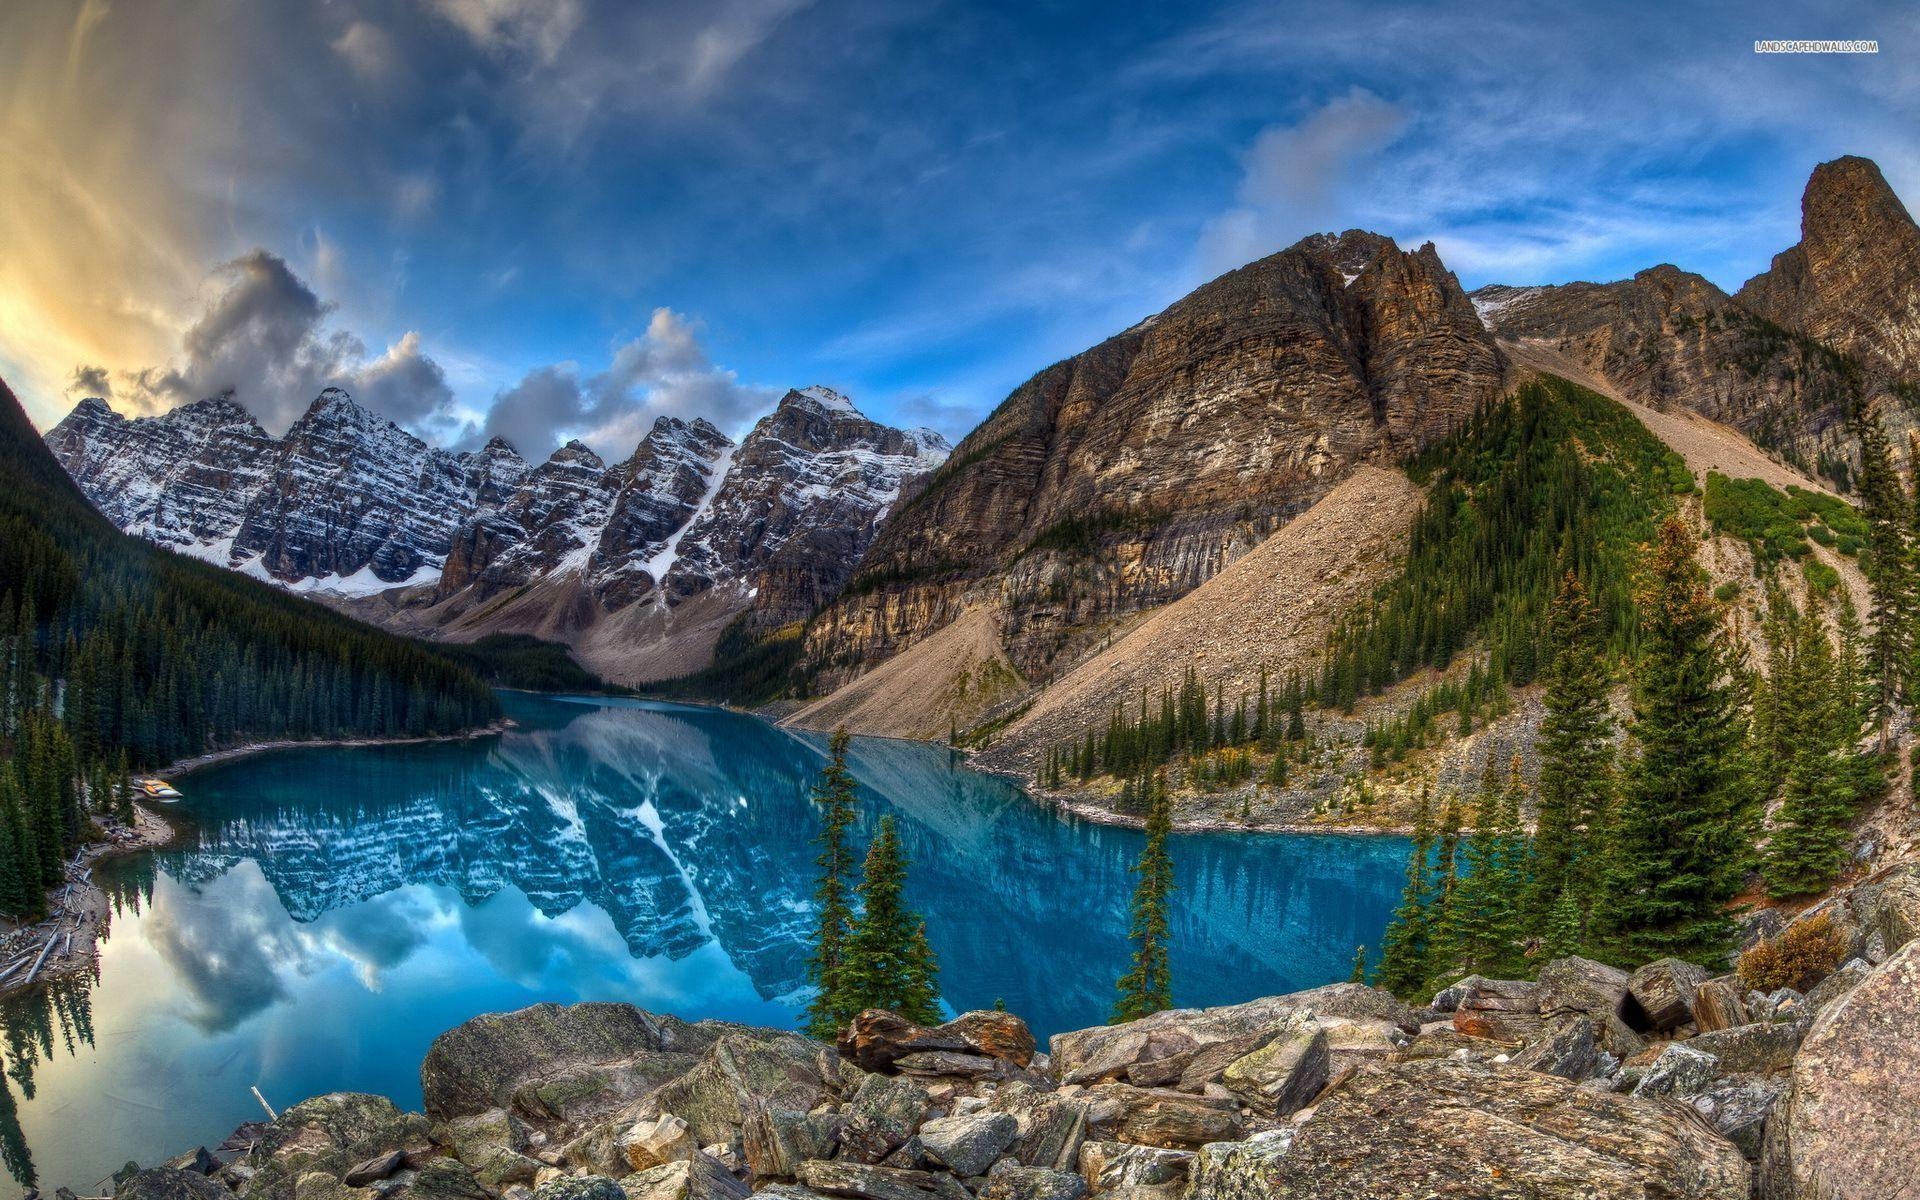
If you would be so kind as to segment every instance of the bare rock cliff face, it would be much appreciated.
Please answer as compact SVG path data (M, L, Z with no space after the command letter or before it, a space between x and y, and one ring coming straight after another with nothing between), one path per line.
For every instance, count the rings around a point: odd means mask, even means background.
M1809 472L1841 462L1848 455L1847 414L1870 386L1869 376L1842 354L1753 314L1703 277L1661 264L1620 282L1518 288L1496 285L1476 290L1472 298L1490 328L1501 337L1549 346L1628 396L1655 409L1687 408L1734 427L1761 446L1780 453Z
M981 598L996 596L1010 657L1029 678L1044 679L1058 659L1083 647L1105 621L1182 596L1325 493L1364 460L1392 461L1441 434L1498 393L1502 358L1464 293L1429 245L1409 254L1379 235L1352 231L1316 237L1208 283L1161 314L1033 377L955 449L953 459L887 521L845 594L809 626L807 653L828 687L927 635Z
M1920 230L1872 160L1850 156L1819 165L1812 174L1803 196L1802 242L1774 257L1771 268L1742 287L1735 297L1747 308L1781 326L1808 335L1903 381L1920 383Z

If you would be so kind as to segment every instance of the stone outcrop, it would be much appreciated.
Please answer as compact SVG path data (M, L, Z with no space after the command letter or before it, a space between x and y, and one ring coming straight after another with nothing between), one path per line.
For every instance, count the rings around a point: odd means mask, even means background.
M888 519L846 593L809 627L807 652L828 686L919 641L990 593L1012 662L1028 678L1043 678L1094 623L1178 598L1209 578L1275 527L1304 511L1364 460L1393 461L1450 428L1499 391L1501 357L1455 280L1430 245L1408 253L1377 234L1319 235L1215 280L1143 323L1031 378L956 448L952 460Z
M1916 1047L1920 1045L1920 942L1911 942L1874 970L1846 996L1820 1013L1792 1061L1790 1091L1767 1136L1763 1194L1771 1200L1844 1200L1915 1195L1914 1163L1920 1154L1920 1070L1916 1070Z
M1743 305L1783 327L1802 333L1902 379L1920 382L1920 230L1873 161L1849 155L1817 166L1809 180L1802 198L1802 241L1774 257L1769 270L1746 283L1735 296Z
M1688 1108L1597 1093L1547 1075L1478 1063L1432 1061L1363 1067L1322 1097L1311 1117L1286 1136L1253 1141L1199 1159L1191 1196L1196 1200L1238 1200L1361 1196L1392 1200L1446 1195L1515 1197L1561 1195L1742 1200L1749 1195L1750 1171L1741 1154Z

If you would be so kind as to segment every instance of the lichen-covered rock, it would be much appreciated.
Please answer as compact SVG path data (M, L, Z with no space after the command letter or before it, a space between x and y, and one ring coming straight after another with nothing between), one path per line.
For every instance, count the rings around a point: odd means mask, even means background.
M1785 1081L1760 1079L1719 1083L1688 1099L1688 1103L1704 1116L1721 1135L1735 1144L1749 1161L1757 1161L1761 1156L1767 1123L1785 1088Z
M609 1110L685 1070L713 1043L718 1031L617 1003L544 1004L509 1013L479 1016L436 1037L421 1067L422 1092L428 1114L438 1122L497 1108L514 1108L518 1092L525 1111L529 1094L571 1120L584 1112ZM651 1072L640 1062L637 1079L627 1080L637 1061L660 1055L671 1056ZM537 1094L543 1080L557 1084L544 1095Z
M812 1159L827 1159L834 1153L844 1116L831 1112L811 1113L756 1104L750 1112L742 1130L741 1147L746 1165L756 1178L792 1178L800 1162Z
M1016 1137L1009 1154L1020 1165L1066 1170L1074 1168L1088 1129L1088 1102L1078 1097L1066 1097L1037 1091L1029 1085L1017 1083L1001 1087L991 1101L991 1111L1008 1113L1016 1119Z
M751 1102L808 1112L828 1096L829 1082L822 1070L819 1046L801 1036L763 1031L752 1033L734 1031L720 1035L697 1064L680 1077L662 1086L649 1101L661 1112L670 1112L685 1120L697 1141L703 1146L732 1141L740 1132Z
M332 1093L295 1104L267 1126L250 1158L256 1171L248 1186L249 1196L270 1200L292 1200L295 1184L302 1175L318 1171L338 1179L355 1166L392 1151L425 1147L429 1140L429 1123L419 1114L403 1113L387 1098L355 1093Z
M908 1140L923 1121L930 1107L929 1096L920 1084L908 1078L870 1074L864 1078L855 1094L842 1108L843 1123L839 1132L842 1157L850 1161L865 1163L878 1163Z
M1584 1079L1593 1072L1598 1056L1593 1021L1584 1015L1557 1019L1543 1031L1542 1035L1529 1043L1510 1059L1513 1065L1572 1080Z
M1189 1150L1210 1142L1238 1139L1243 1134L1243 1120L1232 1102L1160 1089L1139 1089L1123 1083L1101 1084L1089 1091L1088 1128L1103 1138L1137 1144Z
M1545 1197L1551 1196L1634 1197L1643 1200L1747 1200L1749 1169L1738 1151L1684 1106L1597 1093L1542 1073L1471 1063L1424 1061L1362 1067L1322 1097L1311 1116L1290 1133L1200 1155L1190 1200L1302 1200L1352 1196L1378 1200L1427 1200L1432 1196Z
M1696 1051L1712 1055L1717 1060L1720 1073L1746 1075L1779 1073L1789 1068L1807 1030L1805 1021L1789 1021L1754 1023L1700 1034L1684 1044Z
M1082 1147L1078 1168L1091 1193L1121 1200L1176 1200L1185 1190L1191 1175L1195 1152L1093 1140Z
M1747 1024L1750 1018L1744 999L1745 991L1736 976L1726 975L1704 981L1695 989L1693 1015L1697 1032L1707 1032Z
M625 1177L619 1182L627 1200L741 1200L749 1194L748 1187L729 1172L719 1160L703 1152L697 1152L693 1157L668 1162Z
M1182 1082L1179 1086L1196 1088L1207 1078L1214 1078L1228 1063L1253 1051L1304 1012L1325 1019L1345 1019L1356 1023L1383 1022L1414 1033L1420 1028L1408 1006L1386 991L1360 984L1345 983L1216 1008L1167 1010L1135 1021L1056 1034L1050 1042L1049 1069L1065 1085L1135 1078L1134 1067L1145 1068L1141 1078L1172 1082L1176 1064L1183 1076L1211 1047L1227 1042L1245 1046L1229 1057L1214 1056L1197 1072L1202 1078Z
M1663 958L1644 965L1634 972L1629 982L1629 991L1645 1019L1647 1028L1662 1032L1670 1031L1691 1020L1694 991L1708 979L1708 972L1697 965L1673 958Z
M1912 941L1816 1018L1792 1065L1790 1092L1769 1126L1765 1158L1765 1195L1771 1200L1846 1200L1913 1195L1916 1162L1920 1162L1920 1075L1916 1047L1920 1047L1920 941Z
M993 1174L978 1194L980 1200L1080 1200L1088 1194L1088 1183L1079 1174L1036 1167L1012 1167Z
M1632 1092L1637 1097L1690 1097L1704 1090L1720 1071L1719 1061L1710 1053L1706 1053L1689 1043L1668 1044L1640 1076Z
M958 1175L968 1177L983 1174L1012 1144L1018 1132L1018 1122L1012 1114L1003 1112L981 1112L968 1115L952 1115L929 1120L919 1127L918 1138L926 1154Z
M1844 995L1865 979L1872 969L1872 964L1861 958L1853 958L1843 964L1808 991L1806 1008L1810 1014L1816 1013Z
M1626 971L1574 955L1551 960L1539 971L1537 998L1539 1012L1545 1017L1580 1015L1596 1021L1623 1014L1629 991L1630 977Z
M543 1183L535 1191L536 1200L628 1200L625 1191L617 1181L608 1177L596 1175L566 1176Z
M829 1195L854 1197L860 1200L950 1200L971 1200L970 1194L949 1174L839 1162L809 1161L800 1165L797 1175L801 1185Z
M442 1157L431 1159L421 1165L403 1189L391 1193L392 1200L494 1200L494 1193L482 1183L473 1171L457 1160Z
M1265 1046L1227 1066L1221 1081L1255 1113L1268 1118L1288 1116L1311 1102L1327 1084L1332 1060L1326 1031L1310 1019L1304 1019L1272 1039Z
M119 1183L114 1193L115 1200L232 1200L232 1193L200 1172L161 1167L136 1172Z

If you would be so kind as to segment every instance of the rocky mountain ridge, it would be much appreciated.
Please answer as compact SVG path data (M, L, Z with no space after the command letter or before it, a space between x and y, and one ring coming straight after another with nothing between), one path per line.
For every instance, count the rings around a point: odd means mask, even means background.
M201 402L158 416L128 420L97 399L84 401L48 434L48 444L96 505L123 528L187 554L245 571L407 632L463 637L506 631L543 632L572 642L605 617L642 604L664 611L705 595L709 626L745 610L760 629L802 618L839 588L894 501L943 460L950 447L936 432L895 430L864 417L844 396L819 387L792 391L737 445L710 422L662 416L627 460L610 467L585 445L572 441L535 467L497 437L478 451L453 453L433 447L358 405L343 391L328 388L281 439L272 438L228 396ZM625 683L649 676L590 651L585 658ZM507 605L530 590L543 592L545 606Z
M1025 1023L1007 1012L967 1012L931 1029L878 1009L860 1013L830 1046L794 1033L658 1015L621 1004L546 1005L478 1017L439 1036L420 1067L424 1113L404 1113L383 1097L339 1093L308 1100L223 1142L114 1179L116 1200L298 1200L302 1197L500 1200L940 1200L1251 1200L1255 1197L1636 1196L1691 1200L1857 1200L1903 1195L1920 1141L1920 1077L1907 1069L1920 1028L1920 869L1909 863L1866 880L1785 926L1753 927L1754 939L1818 934L1831 959L1801 962L1791 982L1721 974L1669 957L1629 970L1574 956L1544 962L1535 980L1458 979L1418 1007L1358 982L1201 1010L1181 1009L1055 1035L1043 1054Z
M1045 679L1058 662L1072 661L1106 624L1189 592L1332 488L1360 461L1395 461L1453 426L1498 393L1501 353L1431 244L1408 253L1383 236L1357 231L1315 237L1215 280L1137 326L1031 378L956 447L953 459L888 520L847 591L810 624L805 655L823 685L832 686L931 634L970 607L992 605L1010 659L1029 681Z

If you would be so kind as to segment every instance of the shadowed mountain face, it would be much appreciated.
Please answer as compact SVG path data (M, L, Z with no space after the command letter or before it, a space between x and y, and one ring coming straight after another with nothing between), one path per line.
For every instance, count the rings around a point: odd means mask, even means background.
M833 682L927 635L982 599L1005 605L1002 634L1014 663L1037 678L1087 630L1103 620L1182 596L1338 483L1359 460L1394 460L1447 430L1497 393L1503 368L1492 338L1430 244L1410 254L1378 234L1319 235L1214 281L1143 323L1033 377L957 447L951 461L889 518L849 589L810 629L808 651Z

